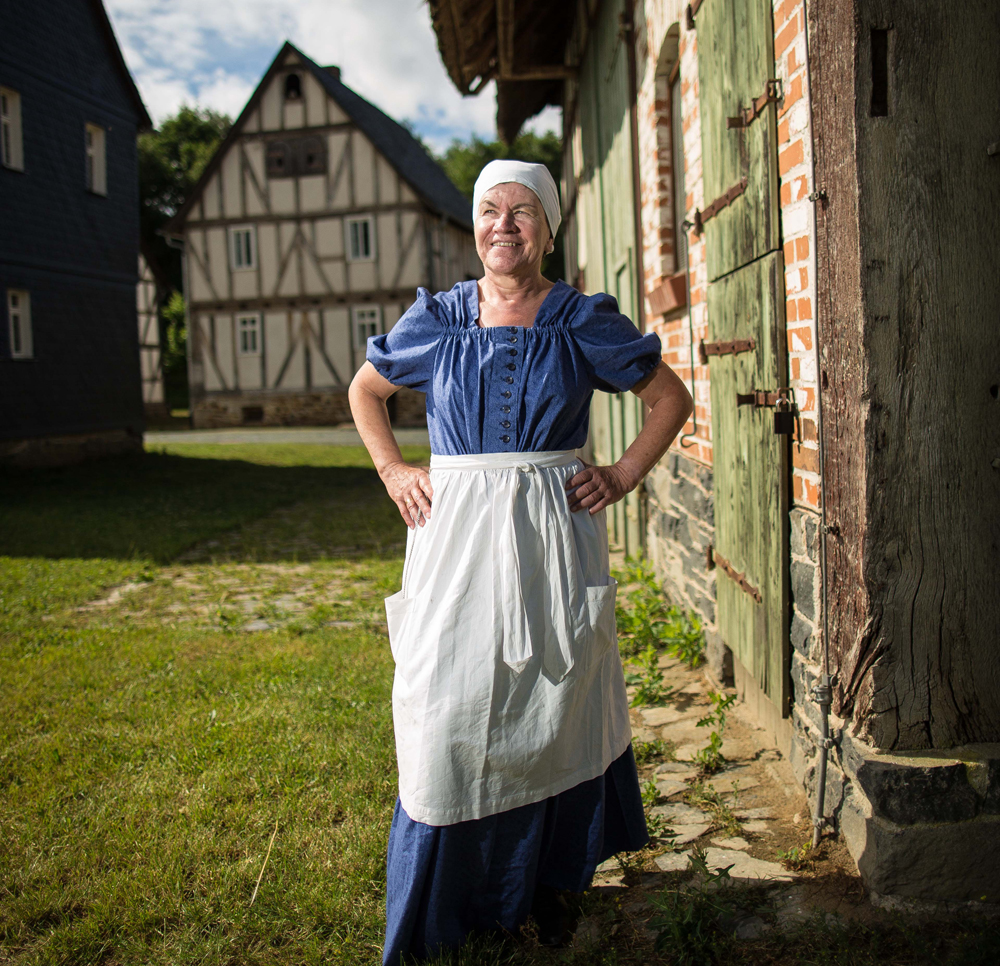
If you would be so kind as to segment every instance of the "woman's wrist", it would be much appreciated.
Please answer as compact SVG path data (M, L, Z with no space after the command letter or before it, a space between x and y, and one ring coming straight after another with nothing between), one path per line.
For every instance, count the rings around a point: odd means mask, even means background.
M630 492L636 488L645 474L635 468L631 465L631 461L627 461L623 455L611 468L616 474L625 493Z

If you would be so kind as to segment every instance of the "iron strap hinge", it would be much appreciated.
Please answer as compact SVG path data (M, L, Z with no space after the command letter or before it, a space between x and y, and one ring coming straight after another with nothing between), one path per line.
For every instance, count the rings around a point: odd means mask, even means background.
M769 79L764 93L752 101L750 106L742 109L739 115L727 118L727 129L748 127L755 119L761 115L768 104L780 101L783 97L783 87L781 79Z
M746 394L736 393L737 405L752 405L756 408L765 407L773 407L783 400L789 400L791 388L780 388L775 391L768 391L756 389Z
M690 30L695 30L695 17L699 9L702 4L703 0L694 0L687 7L686 13L687 29Z
M738 339L736 340L705 343L702 339L699 345L699 357L702 365L707 364L709 356L735 355L740 353L754 350L756 346L755 339Z
M748 183L748 179L745 175L741 180L728 189L724 194L717 198L702 211L696 211L694 217L694 226L696 234L702 234L704 223L728 206L746 190Z
M745 592L758 603L762 603L762 597L760 591L746 580L746 574L737 571L727 559L710 546L708 550L708 559L711 564L718 567Z

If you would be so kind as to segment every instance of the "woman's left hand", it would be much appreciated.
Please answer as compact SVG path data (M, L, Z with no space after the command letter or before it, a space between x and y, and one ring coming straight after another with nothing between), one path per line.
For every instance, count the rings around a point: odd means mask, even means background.
M590 465L584 462L584 469L573 476L565 484L571 513L585 509L593 514L622 499L634 486L625 477L625 473L619 465L601 466Z

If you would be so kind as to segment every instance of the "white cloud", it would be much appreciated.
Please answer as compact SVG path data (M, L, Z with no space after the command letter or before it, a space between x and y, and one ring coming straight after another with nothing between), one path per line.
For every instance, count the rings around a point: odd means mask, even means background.
M344 82L398 120L409 119L433 148L444 148L453 137L467 138L473 132L491 139L495 133L495 95L492 83L476 98L462 98L452 84L440 60L426 5L420 0L117 0L105 0L126 59L156 123L188 102L236 115L286 38L319 63L340 65ZM541 131L553 126L551 108L529 127Z

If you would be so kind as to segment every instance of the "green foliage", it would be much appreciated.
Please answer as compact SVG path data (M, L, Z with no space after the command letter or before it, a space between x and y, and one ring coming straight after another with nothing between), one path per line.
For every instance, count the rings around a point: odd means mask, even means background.
M523 133L509 146L498 140L489 142L474 135L467 143L455 138L445 153L436 159L450 179L471 202L475 182L482 168L491 161L499 159L512 159L547 165L557 185L561 183L561 167L562 145L561 138L555 133L550 131L540 136L530 132ZM554 250L543 262L542 272L552 280L565 278L563 236L561 232L555 237Z
M614 576L620 585L633 587L621 600L622 594L615 609L620 651L624 657L635 655L647 648L664 646L669 655L684 662L689 668L694 669L702 663L704 651L704 636L700 622L694 613L687 613L668 603L652 569L646 560L628 559L624 570L615 572Z
M651 778L642 784L641 789L641 795L644 808L648 809L653 807L658 804L660 796L657 787L656 781Z
M164 325L165 339L162 355L162 363L165 374L186 370L186 352L187 338L185 304L182 294L175 290L171 294L161 310Z
M632 701L633 707L662 705L673 696L674 688L664 683L664 672L659 666L659 653L651 644L632 661L641 669L641 673L630 672L625 675L626 684L637 686Z
M698 781L691 785L690 789L684 794L684 802L712 813L716 823L730 836L740 835L741 826L730 807L714 789L705 785L703 781Z
M778 850L777 858L785 868L795 871L799 871L807 867L816 857L811 840L807 840L801 846L794 846L786 850Z
M642 765L658 759L673 760L674 756L674 747L672 743L659 739L648 741L634 740L632 745L634 754L637 764Z
M712 727L708 745L695 755L694 760L699 766L703 774L709 775L721 770L725 763L725 759L721 752L723 731L726 723L728 711L736 701L736 694L727 696L715 691L709 691L709 697L713 704L713 710L697 722L697 727Z

